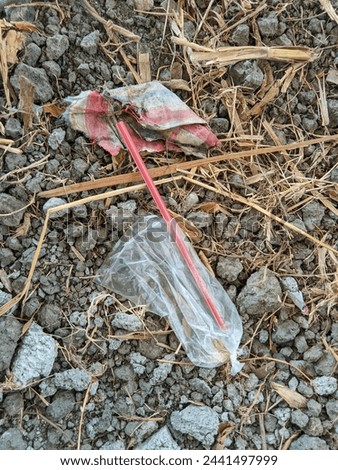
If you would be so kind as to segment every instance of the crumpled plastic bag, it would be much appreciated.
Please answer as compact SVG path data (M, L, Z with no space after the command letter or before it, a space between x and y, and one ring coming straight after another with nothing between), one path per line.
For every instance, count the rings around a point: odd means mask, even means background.
M201 276L209 291L226 326L224 331L217 325L176 245L167 229L166 221L152 215L141 219L132 226L129 233L117 242L112 252L99 270L96 280L100 285L128 299L138 305L145 305L148 310L162 317L166 317L192 363L200 367L213 368L225 363L230 357L233 375L243 368L237 359L237 351L242 335L242 324L236 308L219 282L205 267L190 244L182 234Z
M89 138L114 156L118 154L123 147L111 117L113 113L117 113L119 120L123 120L127 125L138 151L161 152L168 149L203 157L207 149L222 144L208 127L206 122L198 116L176 95L157 81L106 90L102 95L95 91L86 91L74 97L67 98L69 105L65 111L64 116L72 128L85 133Z

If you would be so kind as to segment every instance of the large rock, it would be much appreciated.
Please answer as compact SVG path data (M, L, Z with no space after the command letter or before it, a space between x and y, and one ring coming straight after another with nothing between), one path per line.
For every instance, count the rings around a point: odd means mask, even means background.
M57 348L55 340L50 336L43 332L43 329L38 325L33 323L24 337L21 345L15 358L11 369L15 380L17 383L24 386L37 379L48 376L52 370L55 359L57 355Z
M290 449L293 450L329 450L329 447L324 440L318 437L311 437L306 434L302 434L298 439L291 443Z
M265 313L269 313L279 309L282 304L282 292L281 287L277 278L271 271L262 268L250 276L245 287L242 290L237 299L239 309L241 314L246 313L250 315L257 315L261 316Z
M218 432L219 419L217 413L209 407L205 406L190 405L181 411L174 411L171 416L171 422L172 426L175 430L193 437L204 445L208 447L212 445Z
M22 219L24 212L24 206L26 205L14 197L8 194L4 193L0 193L0 224L11 227L17 227L20 223Z
M27 448L27 444L22 435L21 431L17 428L10 428L1 435L0 440L0 450L24 450Z
M168 427L164 426L159 430L148 438L144 443L137 448L139 450L179 450L180 448L179 446L173 438L169 431Z
M11 78L10 81L17 94L19 93L20 89L20 78L23 77L27 78L33 85L35 89L35 103L45 103L52 99L54 93L49 81L46 73L44 69L32 67L23 63L19 63L16 68L14 73Z

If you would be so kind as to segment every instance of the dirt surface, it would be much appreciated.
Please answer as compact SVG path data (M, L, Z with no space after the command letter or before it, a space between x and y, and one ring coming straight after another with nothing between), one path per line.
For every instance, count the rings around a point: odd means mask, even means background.
M337 129L338 123L337 19L323 8L331 2L305 1L285 2L207 1L110 0L91 2L92 11L84 1L60 2L10 8L0 1L1 16L9 23L1 23L2 51L7 50L7 63L1 62L0 133L0 307L6 305L0 318L0 449L337 449L338 415L337 363L338 357L338 207ZM146 76L139 54L148 53L152 81L157 79L170 88L210 125L224 146L211 152L225 157L220 162L188 171L183 178L160 185L160 191L171 210L186 220L193 246L227 291L240 312L244 331L238 356L245 366L233 377L228 363L216 369L199 368L191 364L166 320L95 284L97 271L123 233L109 221L112 214L122 211L130 223L136 216L157 213L146 189L76 205L52 214L29 288L25 288L48 208L116 188L91 189L47 198L39 193L75 183L88 182L112 175L132 173L135 167L127 154L115 160L63 120L64 99L86 90L98 90L135 84ZM204 52L195 45L207 48L259 46L265 58L250 56L234 64L204 60L193 60L193 53ZM144 157L151 168L195 159L191 156L168 152ZM297 48L286 61L270 60L272 46L305 46L307 57L299 61ZM299 303L287 290L301 290L306 304ZM332 0L333 12L338 3Z

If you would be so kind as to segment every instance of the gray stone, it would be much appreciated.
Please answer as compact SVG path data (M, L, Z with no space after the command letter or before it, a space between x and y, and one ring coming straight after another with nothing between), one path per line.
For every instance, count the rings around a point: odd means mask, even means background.
M40 382L39 386L40 390L40 394L44 397L54 396L57 391L57 389L54 382L54 378L47 378L47 379L41 382Z
M26 165L27 161L27 157L23 154L14 154L8 151L5 155L5 161L8 171L11 171L19 168L23 168Z
M43 210L45 214L47 213L48 209L52 208L66 204L66 202L63 198L54 197L49 199L45 202L43 206ZM50 219L56 219L65 216L69 210L60 208L58 211L50 214Z
M247 46L249 43L250 29L248 25L246 24L239 24L234 30L231 37L231 42L236 46Z
M169 431L168 426L164 426L151 436L143 443L137 447L137 450L180 450L179 446L173 438Z
M48 332L52 332L57 329L61 326L62 311L57 305L53 304L44 304L39 313L38 317L40 325Z
M100 41L100 31L96 30L91 33L85 36L82 40L80 44L81 48L86 52L91 55L95 55L97 53L99 41Z
M216 272L218 276L227 281L231 283L237 280L238 276L243 270L243 265L238 259L229 257L220 257L216 267Z
M335 370L336 366L336 360L333 355L329 352L324 352L322 358L318 361L315 363L314 368L317 375L322 375L329 376L333 374Z
M24 401L22 396L21 393L17 392L18 393L13 393L6 396L4 400L3 405L5 409L8 416L13 417L18 415L23 411L24 407Z
M302 121L304 129L308 132L313 133L317 128L318 127L318 123L316 119L312 118L304 117Z
M191 210L199 201L199 198L196 192L190 192L185 198L182 204L182 211L184 214Z
M333 169L330 173L330 181L338 183L338 167L337 167Z
M301 435L301 436L291 443L290 450L329 450L329 447L324 440L317 437L311 437L306 434Z
M337 379L334 377L324 376L320 376L322 377L316 377L313 381L313 386L316 393L321 396L327 396L332 394L336 392L337 388Z
M272 433L275 432L275 431L277 427L277 419L275 416L268 414L265 417L264 423L266 432Z
M170 419L172 427L183 434L186 434L194 438L200 442L205 446L211 446L214 442L216 436L218 432L219 419L217 413L212 409L206 406L190 405L181 411L174 411L171 415Z
M80 158L77 158L72 161L72 173L74 177L79 178L85 175L88 169L89 165L86 161Z
M327 101L329 117L329 123L330 127L338 127L338 100L334 99L331 99L327 100Z
M229 131L230 125L228 119L224 118L213 118L210 122L210 126L212 129L216 134L226 133Z
M301 354L308 350L308 345L304 336L299 336L295 338L295 342L294 343L297 350Z
M338 400L330 400L332 401L328 401L325 406L327 414L330 420L334 421L338 419Z
M13 117L11 117L7 119L5 126L6 135L11 138L15 140L21 138L23 134L23 129L19 120Z
M16 259L12 251L8 248L0 248L0 263L1 267L5 267L9 265L15 261Z
M49 375L53 367L55 359L57 355L57 348L55 340L50 336L44 333L41 327L33 322L29 329L23 338L22 343L18 350L17 354L14 360L11 368L15 382L21 385L26 385L35 380Z
M46 53L47 57L51 60L57 60L68 50L69 46L69 41L67 36L59 34L55 35L47 38L46 43Z
M0 224L11 227L17 227L20 223L22 219L24 212L24 204L20 201L14 197L6 193L0 192Z
M173 362L175 359L175 355L173 354L167 354L169 355L165 355L163 359L169 362L165 362L161 363L153 370L150 380L150 384L152 385L156 385L164 382L171 372L173 367Z
M0 440L0 450L24 450L27 448L27 444L22 435L21 431L17 428L10 428L1 435Z
M54 379L54 383L57 388L64 390L69 390L82 391L86 390L91 380L91 375L84 371L80 369L74 368L76 369L71 369L55 374Z
M133 0L135 9L137 10L144 11L148 11L153 9L154 7L154 0Z
M111 325L115 328L122 329L133 332L134 331L141 331L143 330L143 326L142 322L138 316L134 314L129 314L119 311L117 312L116 312L111 322Z
M319 201L313 200L302 208L303 221L308 230L312 231L316 228L319 228L323 217L325 212L325 208Z
M298 409L291 411L291 423L295 425L302 429L304 429L307 425L309 421L309 418L305 413Z
M86 218L88 213L86 205L78 205L80 206L73 207L72 210L74 217L81 218Z
M56 394L52 402L47 409L47 416L57 421L61 420L65 417L70 413L71 413L75 405L75 399L73 393L69 391L60 391L56 393Z
M278 33L278 19L277 15L273 12L270 12L266 17L262 17L257 19L257 24L260 32L263 37L273 37L277 35Z
M53 79L62 77L61 76L61 67L54 61L46 61L42 63L43 70L44 69L49 77Z
M113 442L108 442L102 445L103 446L99 449L106 450L125 450L125 445L124 441L115 441Z
M48 144L53 150L57 150L64 140L66 133L64 129L60 128L55 128L49 136L48 139Z
M145 372L146 368L147 358L138 352L132 352L130 355L130 362L134 372L138 375L142 375Z
M191 212L187 217L187 219L193 223L196 227L197 228L201 229L209 227L212 224L213 220L213 215L205 212L203 211L198 211L194 212Z
M297 335L299 333L300 329L299 325L295 322L293 320L289 319L278 323L276 329L276 330L272 335L272 339L275 343L280 344L284 344L288 342L293 340Z
M275 275L268 270L262 268L250 276L245 286L240 293L237 299L238 306L242 314L245 313L256 316L261 316L265 313L269 313L277 310L281 307L282 303L281 299L282 295L281 287Z
M237 85L255 90L259 88L263 81L264 75L261 69L260 69L255 61L247 60L239 62L231 67L229 73L233 80L235 85Z
M45 103L49 101L53 98L54 93L52 88L50 84L46 73L44 69L39 68L35 68L21 62L17 66L14 73L10 79L11 84L16 92L19 93L20 89L20 77L24 77L28 79L33 85L35 89L35 101L41 104Z
M40 47L36 44L32 42L27 45L25 49L25 53L24 62L28 65L34 67L35 67L41 55L42 51Z
M309 415L312 416L318 417L320 414L322 409L322 405L312 398L308 400L307 404L307 408L309 412Z
M5 370L9 368L10 364L20 336L21 330L21 323L13 317L3 316L5 317L0 317L0 372Z
M313 346L305 352L303 356L304 360L311 362L317 362L323 355L323 349L322 345L318 344Z
M306 433L311 436L317 437L322 435L323 433L323 426L320 418L318 417L311 417L306 428Z
M212 392L210 386L203 380L199 378L194 378L190 380L189 381L189 385L192 390L199 392L203 395L210 396L212 395Z

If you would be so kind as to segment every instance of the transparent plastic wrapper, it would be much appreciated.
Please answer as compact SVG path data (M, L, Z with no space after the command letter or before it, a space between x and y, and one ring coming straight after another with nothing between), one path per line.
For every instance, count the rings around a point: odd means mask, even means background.
M98 272L97 281L100 285L128 299L138 305L145 305L148 310L162 317L166 317L192 363L198 366L210 368L219 366L230 359L232 364L232 374L238 373L242 366L237 359L237 351L242 335L242 324L236 308L219 282L205 267L186 238L182 235L203 280L207 286L226 326L223 330L217 325L171 235L168 231L166 222L156 216L148 216L135 223L124 237L118 241L113 250Z

